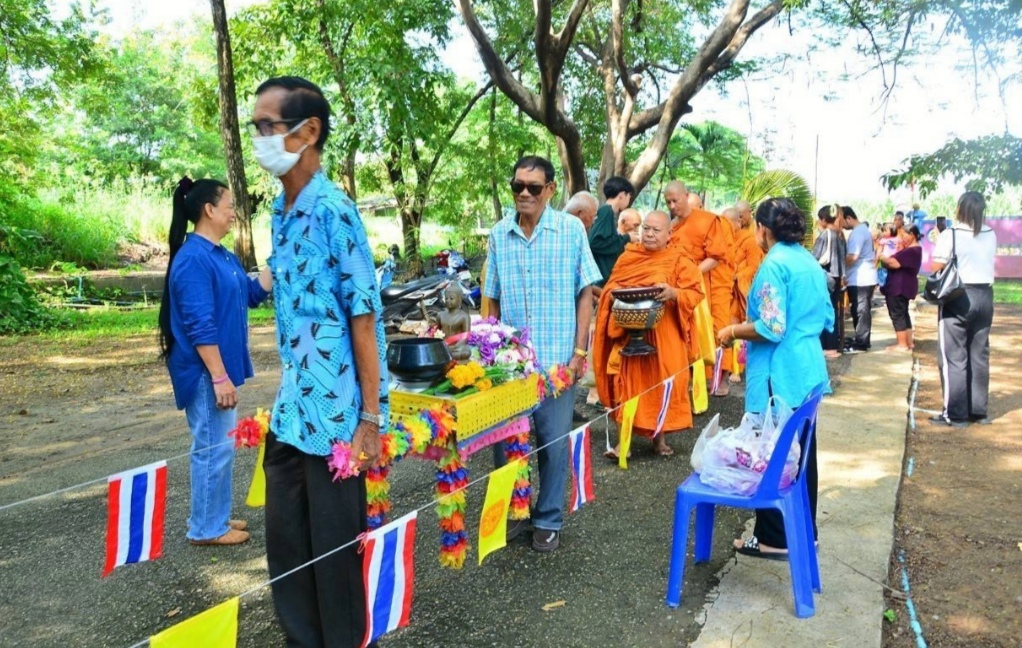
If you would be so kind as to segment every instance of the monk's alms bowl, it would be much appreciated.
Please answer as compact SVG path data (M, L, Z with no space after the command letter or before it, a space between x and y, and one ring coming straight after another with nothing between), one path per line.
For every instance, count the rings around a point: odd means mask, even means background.
M630 303L615 299L611 309L612 314L617 324L626 329L633 330L646 330L651 329L658 325L663 318L664 314L663 304L651 299Z
M388 345L386 357L390 374L402 382L422 383L436 381L444 375L453 361L449 348L443 340L430 338L406 338L392 340Z
M611 295L617 300L627 303L631 303L642 302L652 300L662 292L662 288L657 286L646 287L624 288L612 290Z

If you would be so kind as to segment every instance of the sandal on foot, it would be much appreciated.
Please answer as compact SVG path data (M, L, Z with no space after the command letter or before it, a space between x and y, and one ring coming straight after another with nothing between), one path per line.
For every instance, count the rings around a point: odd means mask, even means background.
M604 457L613 461L616 462L620 459L619 452L615 449L611 449L613 450L608 450L604 452ZM629 453L628 458L631 459L631 453Z
M736 547L736 552L745 555L769 560L788 561L788 554L787 550L781 550L765 551L761 550L757 536L751 536L740 545Z

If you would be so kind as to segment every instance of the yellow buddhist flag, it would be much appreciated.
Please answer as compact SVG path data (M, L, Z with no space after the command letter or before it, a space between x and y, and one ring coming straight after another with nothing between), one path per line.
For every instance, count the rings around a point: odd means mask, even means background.
M257 459L252 479L246 500L246 505L250 507L260 507L265 506L266 486L263 465L265 450L265 436L259 446Z
M705 364L702 358L695 360L692 366L693 373L692 388L693 414L700 414L708 410L708 397Z
M235 597L167 629L150 637L150 648L192 648L199 645L205 648L236 648L237 641L239 598Z
M508 510L519 468L523 459L517 459L490 473L484 504L480 521L478 551L480 566L486 555L506 546L506 530Z
M627 459L630 452L630 446L635 415L637 411L639 396L636 396L626 402L623 407L622 414L622 419L619 428L619 467L623 469L627 469Z
M699 355L702 359L712 361L716 355L717 344L714 335L714 327L708 298L704 298L695 309L694 314L696 333L699 351Z

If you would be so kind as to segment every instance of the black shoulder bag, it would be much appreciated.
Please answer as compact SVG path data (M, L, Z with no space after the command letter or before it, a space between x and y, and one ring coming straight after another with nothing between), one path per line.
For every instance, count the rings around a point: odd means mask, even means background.
M954 300L964 293L964 285L961 281L957 265L957 260L955 244L955 231L952 227L952 253L946 265L940 270L927 277L923 294L924 298L928 301L942 305Z

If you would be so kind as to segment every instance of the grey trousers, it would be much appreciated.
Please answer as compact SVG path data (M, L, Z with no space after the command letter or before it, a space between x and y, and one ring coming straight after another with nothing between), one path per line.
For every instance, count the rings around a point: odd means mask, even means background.
M993 314L993 291L991 286L966 284L964 295L951 302L940 306L938 310L938 364L940 371L943 395L943 415L954 422L986 417L988 412L989 374L989 336Z
M854 329L853 347L861 349L870 349L872 314L872 299L876 286L870 286L848 286L849 303Z

